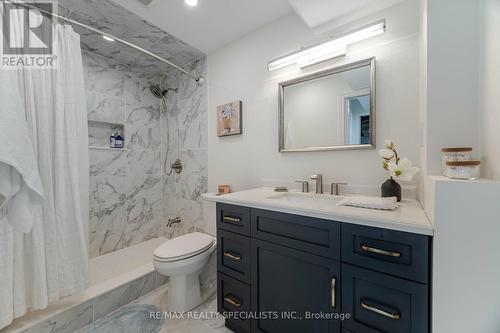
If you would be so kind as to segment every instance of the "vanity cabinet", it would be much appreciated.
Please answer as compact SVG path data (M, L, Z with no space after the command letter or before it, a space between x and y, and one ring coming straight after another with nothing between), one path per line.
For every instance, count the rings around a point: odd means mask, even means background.
M431 238L427 236L258 209L217 203L218 275L218 311L226 315L226 326L237 333L279 333L283 332L342 333L427 333L429 326L429 259ZM347 314L351 315L349 319L338 320Z
M335 333L340 332L340 322L333 320L322 320L306 319L306 313L332 313L340 309L340 265L338 261L311 254L301 251L259 240L252 240L252 276L251 283L252 305L253 311L260 313L277 311L279 316L285 318L256 319L252 321L252 332L262 333L275 332L301 333L306 332L317 333L326 332ZM302 320L296 319L302 316ZM290 318L285 317L290 314Z

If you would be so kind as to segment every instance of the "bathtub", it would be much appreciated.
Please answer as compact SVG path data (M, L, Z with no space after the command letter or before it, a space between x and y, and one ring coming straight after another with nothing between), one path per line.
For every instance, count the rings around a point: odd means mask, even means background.
M155 271L152 263L154 250L168 239L162 237L154 239L126 248L93 258L89 260L89 270L90 288L86 292L93 291L98 294L100 289L115 285L135 279L146 274Z
M136 245L94 258L89 260L89 286L86 290L52 304L43 310L33 311L17 319L9 326L1 330L0 333L6 333L23 332L29 329L38 332L72 332L148 293L165 284L166 280L155 272L152 262L154 249L167 240L163 237L146 241Z

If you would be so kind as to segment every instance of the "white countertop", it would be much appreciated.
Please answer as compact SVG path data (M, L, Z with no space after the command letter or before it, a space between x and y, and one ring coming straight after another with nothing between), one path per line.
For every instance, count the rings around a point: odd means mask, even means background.
M398 208L392 211L379 210L342 206L338 207L333 200L331 206L320 206L304 202L291 202L272 199L268 198L280 194L271 188L257 188L249 190L222 195L211 193L203 194L202 197L208 201L239 205L253 208L270 210L274 211L342 222L394 230L426 235L433 235L433 227L427 218L425 213L422 207L418 201L409 199L403 199Z

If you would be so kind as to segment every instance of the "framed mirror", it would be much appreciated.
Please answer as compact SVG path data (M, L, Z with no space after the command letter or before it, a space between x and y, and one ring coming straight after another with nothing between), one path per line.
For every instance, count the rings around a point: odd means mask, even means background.
M295 152L358 149L374 149L376 145L375 140L375 96L375 57L279 83L279 152Z

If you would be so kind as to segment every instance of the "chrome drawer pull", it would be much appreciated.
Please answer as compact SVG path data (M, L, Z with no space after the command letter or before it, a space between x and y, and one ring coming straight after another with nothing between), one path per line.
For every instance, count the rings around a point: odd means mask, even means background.
M225 253L224 251L224 256L236 261L240 261L241 260L241 256L237 254L229 252L230 251L226 251Z
M231 295L227 295L224 297L224 301L235 307L241 307L242 303L238 300L237 299L233 299L233 296Z
M397 258L401 257L401 253L399 252L393 252L375 248L371 247L361 244L361 248L363 251L373 253L387 256Z
M395 320L399 320L401 317L402 316L398 313L391 313L374 307L367 304L363 301L361 301L361 304L362 308L375 313L389 318Z
M241 222L241 218L234 217L228 216L224 216L223 219L224 221L232 223L237 223Z
M336 308L336 278L332 278L331 283L331 306L332 308Z

